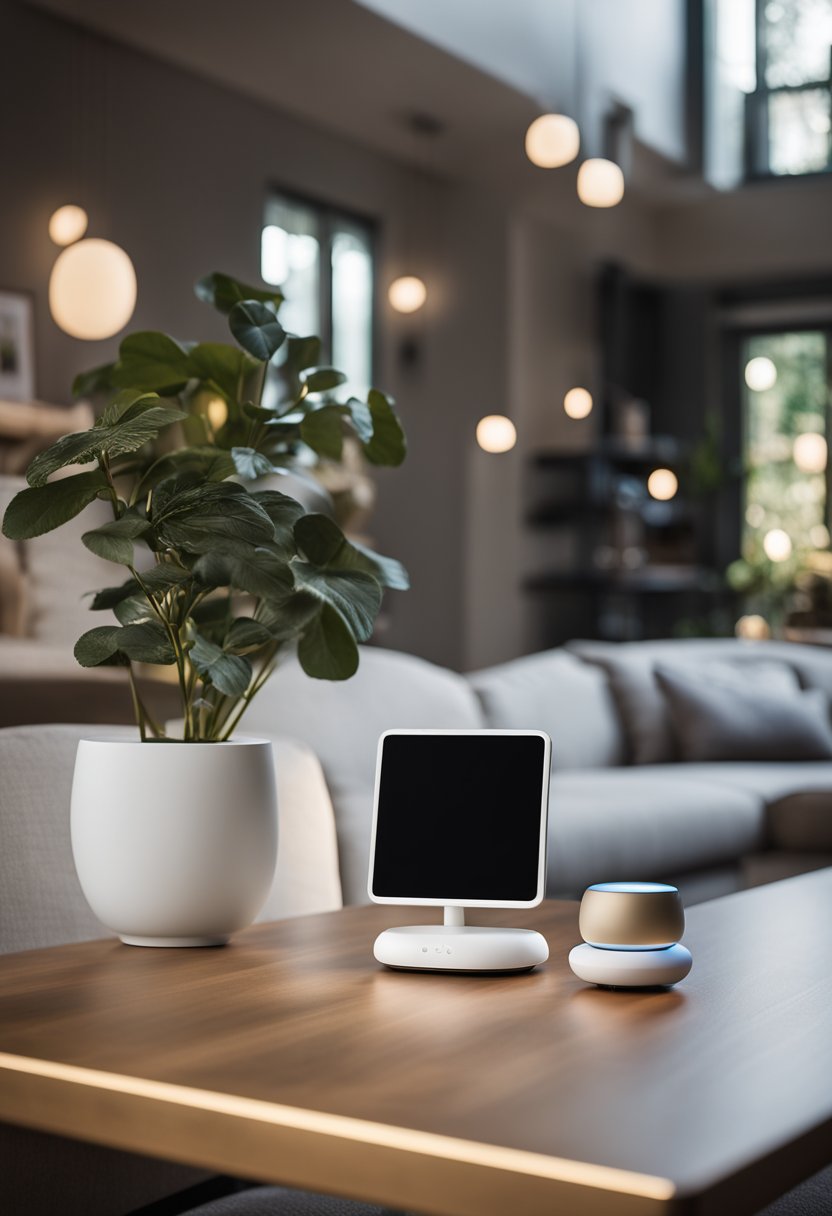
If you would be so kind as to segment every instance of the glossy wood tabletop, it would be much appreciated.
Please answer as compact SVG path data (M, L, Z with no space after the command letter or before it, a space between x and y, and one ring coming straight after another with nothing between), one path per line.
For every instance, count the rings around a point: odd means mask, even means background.
M577 938L577 904L549 902L534 910L470 913L470 921L537 927L549 940L551 960L533 974L483 977L385 971L372 958L372 939L385 926L434 920L433 909L368 907L254 927L221 949L153 950L100 941L0 957L0 1119L244 1176L348 1194L439 1216L680 1213L749 1213L832 1159L832 869L691 908L685 940L695 957L692 973L678 989L655 994L592 989L570 975L565 957Z

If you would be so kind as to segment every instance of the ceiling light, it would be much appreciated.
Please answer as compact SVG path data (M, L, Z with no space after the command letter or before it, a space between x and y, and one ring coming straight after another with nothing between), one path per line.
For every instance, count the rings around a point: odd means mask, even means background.
M482 418L477 425L476 436L478 444L484 451L492 453L501 453L511 450L516 444L516 428L509 418L501 415L489 415Z
M793 447L793 458L796 466L800 472L811 474L823 473L827 464L827 441L821 434L808 432L800 435L795 439Z
M593 406L593 399L591 393L583 387L572 387L565 395L563 403L564 410L568 417L575 419L584 419L591 413Z
M754 391L765 391L773 387L777 380L777 369L771 358L761 356L750 359L745 367L744 376L747 386Z
M648 493L655 499L661 501L671 500L676 494L678 490L678 479L674 472L666 468L658 468L651 473L647 480Z
M763 542L763 548L766 556L773 562L779 562L787 560L792 554L792 542L788 534L783 529L773 529L766 533Z
M583 162L578 172L577 183L577 191L580 201L589 207L604 208L613 207L622 201L624 193L624 178L621 168L612 161L601 158L592 158Z
M537 166L549 169L564 166L576 158L580 148L580 133L576 122L565 114L542 114L530 124L525 137L525 149L528 159Z
M81 339L94 340L107 338L119 332L129 321L135 306L137 290L135 270L127 253L112 242L96 238L82 240L64 249L59 255L52 269L49 284L49 307L56 324L71 336Z
M87 230L88 216L84 209L74 204L67 204L57 209L50 218L48 228L50 238L56 245L66 246L80 239Z
M390 285L388 291L388 299L391 306L397 311L403 313L413 313L423 306L427 297L427 289L424 281L415 276L403 276L394 280Z

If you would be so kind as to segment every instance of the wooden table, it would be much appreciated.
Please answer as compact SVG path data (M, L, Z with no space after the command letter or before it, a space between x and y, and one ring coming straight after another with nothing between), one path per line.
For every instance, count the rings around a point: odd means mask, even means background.
M748 1214L832 1160L832 869L692 908L685 939L694 953L694 969L680 989L653 995L591 989L570 976L565 955L577 939L577 904L550 902L532 911L482 914L481 920L537 927L549 937L551 962L533 974L503 978L385 972L371 959L372 940L383 926L426 919L420 909L363 908L255 927L218 950L142 950L102 940L0 958L0 1120L248 1177L366 1198L398 1208L450 1216L700 1213Z

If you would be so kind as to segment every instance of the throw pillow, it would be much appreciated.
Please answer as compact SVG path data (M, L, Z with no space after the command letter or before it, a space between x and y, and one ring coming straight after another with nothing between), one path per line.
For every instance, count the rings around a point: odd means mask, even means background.
M801 691L795 673L784 664L764 662L750 664L706 663L695 670L659 664L655 675L666 700L670 720L683 761L737 761L818 760L832 758L832 729L827 698L820 690Z

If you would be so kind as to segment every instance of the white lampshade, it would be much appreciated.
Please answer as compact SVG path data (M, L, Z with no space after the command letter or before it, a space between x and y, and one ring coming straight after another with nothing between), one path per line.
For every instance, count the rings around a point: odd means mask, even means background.
M753 391L765 391L773 387L777 380L777 367L769 357L759 356L749 360L745 367L744 376L747 386Z
M135 307L137 291L136 275L131 260L125 251L110 241L95 238L82 240L66 248L59 254L52 271L49 284L49 308L57 325L73 337L88 340L104 339L116 334L128 323Z
M388 299L392 307L397 311L403 313L413 313L423 306L427 297L427 289L424 281L415 276L403 276L393 280L388 289Z
M512 449L516 442L516 428L509 418L501 415L489 415L482 418L477 425L476 434L478 444L484 451L492 453L503 453Z
M672 470L665 468L659 468L652 471L647 480L647 487L649 495L659 501L668 501L675 497L678 490L678 478Z
M549 113L540 116L532 122L527 130L525 138L525 149L528 159L537 166L548 169L564 166L576 158L580 148L580 131L575 121L566 115Z
M67 204L57 209L50 218L48 229L51 240L59 246L66 246L79 240L87 230L88 222L88 216L84 209L74 204Z
M800 472L811 474L821 473L826 469L828 452L826 439L822 435L811 432L807 432L800 435L795 439L793 447L793 458L796 466Z
M593 399L591 393L583 387L572 387L565 395L563 403L564 410L568 417L575 419L584 419L591 413L593 406Z
M580 201L590 207L607 208L615 206L622 200L624 193L624 178L621 168L613 162L602 158L592 158L583 162L578 172L577 181L577 191Z

